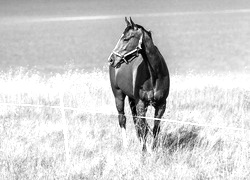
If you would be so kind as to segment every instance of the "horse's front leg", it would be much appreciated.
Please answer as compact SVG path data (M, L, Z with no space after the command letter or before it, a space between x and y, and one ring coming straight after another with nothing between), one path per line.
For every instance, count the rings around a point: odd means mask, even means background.
M156 120L154 121L153 134L154 138L152 148L153 150L156 146L158 141L158 136L160 129L160 120ZM155 115L154 117L158 119L160 119L163 115L165 111L166 107L166 101L164 101L164 102L156 106L155 107Z
M144 102L140 100L139 100L136 106L137 114L138 115L135 126L136 126L137 133L139 136L139 138L142 144L142 150L145 151L146 151L146 142L148 130L148 126L145 118L142 117L145 117L147 110L147 104Z
M119 90L116 94L115 100L116 106L118 113L119 126L121 127L123 143L123 145L126 149L127 145L126 128L126 117L124 111L124 106L125 94L124 94L120 91Z
M131 110L131 114L132 112L133 119L136 129L136 134L138 138L140 138L139 135L138 129L136 124L137 122L137 113L135 100L131 98L127 98L129 99L129 103Z

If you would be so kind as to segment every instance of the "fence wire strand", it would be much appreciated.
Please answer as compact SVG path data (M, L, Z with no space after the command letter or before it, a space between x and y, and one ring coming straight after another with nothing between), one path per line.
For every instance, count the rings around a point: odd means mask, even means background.
M119 115L117 114L110 112L112 113L105 111L88 110L84 110L81 108L68 107L62 106L64 107L57 105L59 106L41 105L28 104L22 103L0 103L0 106L16 106L25 107L44 108L50 108L64 110L78 111L82 113L95 114L115 115L114 116ZM126 117L135 118L133 117L140 118L145 118L148 120L156 120L164 122L180 124L187 125L203 127L207 127L217 129L224 129L238 131L244 132L245 131L250 131L249 129L233 127L228 127L217 125L207 124L203 124L185 121L181 121L168 119L162 118L157 118L145 116L146 117L138 116L126 115Z

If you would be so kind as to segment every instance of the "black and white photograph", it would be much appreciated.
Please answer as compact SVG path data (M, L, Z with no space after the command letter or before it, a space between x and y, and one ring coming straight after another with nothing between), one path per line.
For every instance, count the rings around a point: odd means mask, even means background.
M250 178L250 0L89 0L0 0L0 180L166 180L246 180Z

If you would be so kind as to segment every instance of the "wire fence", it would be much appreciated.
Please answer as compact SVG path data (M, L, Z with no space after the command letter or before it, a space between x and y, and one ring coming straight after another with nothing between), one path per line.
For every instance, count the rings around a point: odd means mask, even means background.
M114 116L119 115L111 112L99 110L84 110L81 108L70 107L64 106L62 99L60 102L60 105L55 106L49 105L40 105L42 104L37 105L33 104L17 103L0 103L0 106L13 106L28 107L41 108L45 108L60 109L63 119L66 117L64 117L65 113L65 110L78 111L82 113L91 114L95 114L114 115ZM249 129L245 129L243 126L242 128L232 127L219 125L215 125L206 123L203 123L203 124L185 121L181 121L177 120L162 118L158 118L146 116L145 117L139 116L126 115L126 117L135 118L145 118L148 120L158 120L164 122L180 124L187 125L202 127L207 127L217 129L221 129L239 131L250 131Z
M116 114L111 112L99 110L84 110L81 108L68 107L64 105L64 99L63 101L64 95L62 91L60 94L60 105L54 105L56 106L50 105L35 104L15 103L0 103L0 106L12 106L23 107L44 108L60 109L63 125L63 129L62 127L64 137L65 155L65 160L67 165L69 165L70 161L70 154L68 138L69 138L68 133L68 124L65 113L66 114L65 110L78 111L82 113L91 114L95 114L114 115L118 115ZM195 126L200 127L204 127L218 129L222 129L226 130L237 131L245 135L245 133L250 131L249 129L245 129L244 127L244 123L243 121L241 125L242 127L241 128L218 125L203 123L203 124L185 121L181 121L168 119L164 118L160 119L160 118L136 116L129 115L125 115L128 117L133 118L135 117L140 118L145 118L148 120L158 120L163 122L172 123L178 124Z

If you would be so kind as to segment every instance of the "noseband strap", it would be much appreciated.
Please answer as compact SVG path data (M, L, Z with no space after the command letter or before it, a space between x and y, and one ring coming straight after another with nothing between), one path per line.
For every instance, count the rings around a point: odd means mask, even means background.
M125 62L126 64L130 63L134 59L139 56L139 51L143 48L141 47L142 43L142 36L144 35L141 35L140 39L137 46L134 50L128 52L123 55L122 55L119 53L115 51L112 52L109 57L108 60L110 60L112 55L114 54L115 55L121 58L119 62L118 62L116 66L119 65L119 66L123 63ZM125 58L129 56L133 56L131 58L127 60L127 59Z

